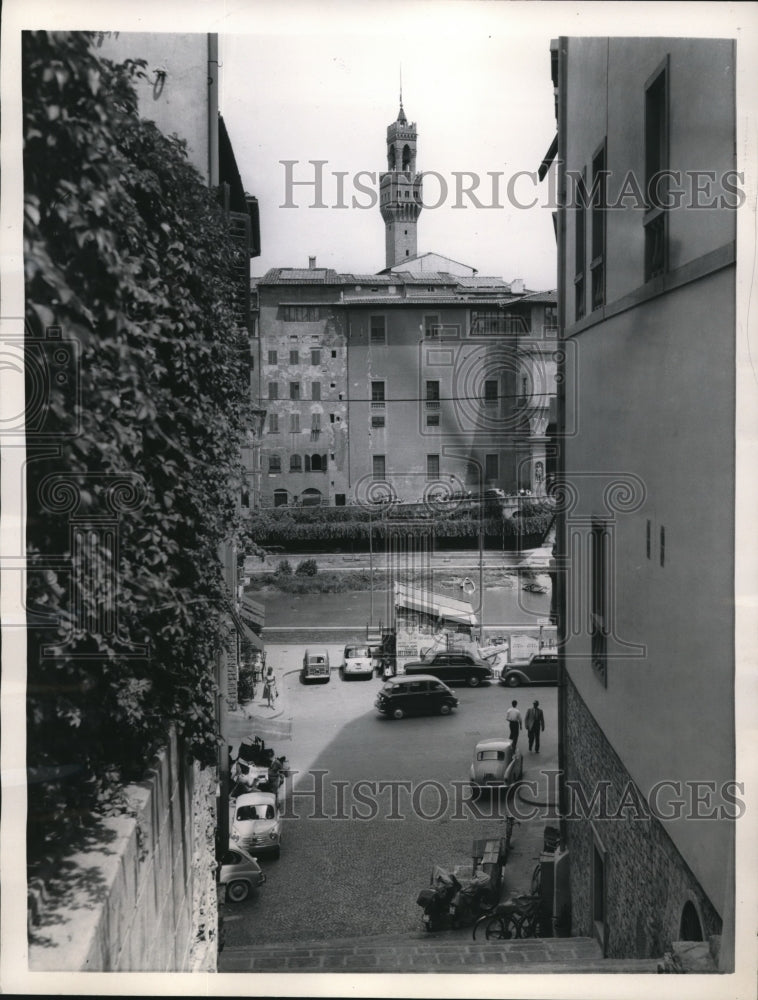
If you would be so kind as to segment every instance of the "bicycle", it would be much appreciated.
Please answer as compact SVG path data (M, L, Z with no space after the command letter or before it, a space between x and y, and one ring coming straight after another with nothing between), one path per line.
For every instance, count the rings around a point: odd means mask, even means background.
M481 941L482 932L486 940L504 940L530 938L538 935L542 902L541 895L523 894L496 906L494 910L484 914L476 922L473 929L473 939L476 940L478 934Z

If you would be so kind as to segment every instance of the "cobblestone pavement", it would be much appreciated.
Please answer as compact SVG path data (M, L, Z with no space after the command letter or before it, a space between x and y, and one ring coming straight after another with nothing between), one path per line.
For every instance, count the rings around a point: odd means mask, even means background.
M223 906L227 944L224 954L240 969L246 955L264 958L273 947L271 962L282 961L284 949L306 941L318 941L330 952L344 953L340 942L359 936L366 945L389 936L399 945L411 941L426 954L427 938L467 947L471 939L470 926L424 937L415 896L428 885L433 867L470 863L472 840L504 834L504 814L497 812L423 819L417 816L359 818L339 817L334 787L322 816L314 815L312 770L325 772L325 785L344 783L343 814L355 809L367 817L372 806L362 806L352 797L356 782L435 780L446 788L455 780L466 786L470 757L477 738L502 731L502 716L515 692L494 684L477 689L455 688L461 704L454 716L396 720L379 719L373 706L379 680L341 682L335 672L329 685L300 685L295 671L303 648L290 646L268 649L279 678L280 699L275 711L252 705L253 720L238 711L230 722L238 736L261 734L277 753L284 752L300 775L295 780L295 798L285 818L281 859L274 861L261 860L268 882L245 903ZM521 822L514 831L504 879L504 895L529 890L532 870L541 851L545 822ZM546 712L547 731L541 756L525 754L525 776L537 771L537 761L550 768L555 758L555 688L545 688L537 694ZM515 693L525 710L536 689L524 689ZM423 806L434 817L435 802Z

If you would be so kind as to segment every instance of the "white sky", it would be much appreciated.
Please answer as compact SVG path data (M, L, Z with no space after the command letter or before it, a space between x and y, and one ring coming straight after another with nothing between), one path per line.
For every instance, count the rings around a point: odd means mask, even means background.
M417 170L438 172L449 189L445 199L440 180L428 176L423 201L431 207L422 210L418 226L418 253L434 250L474 266L483 274L524 278L531 288L555 287L556 249L546 187L523 178L514 190L519 201L528 203L539 197L542 205L526 211L508 206L507 179L518 170L536 171L555 132L548 31L518 35L518 21L504 4L467 20L455 36L448 33L448 19L433 16L442 6L422 3L399 8L381 23L367 6L362 32L341 34L338 28L325 35L220 36L222 108L245 186L260 199L262 256L252 264L255 275L272 266L306 266L308 255L316 255L319 264L340 270L377 271L385 265L384 224L378 208L333 207L341 201L333 171L346 171L342 203L350 206L354 194L364 206L370 199L352 184L357 171L379 172L386 169L386 127L398 114L399 67L402 62L404 108L419 131ZM313 180L316 171L308 160L325 160L323 199L328 208L314 208L313 188L296 187L291 199L299 208L285 208L285 169L280 160L296 160L294 179ZM500 206L486 210L457 195L454 172L473 172L482 178L478 192L480 204ZM489 172L502 172L496 193Z

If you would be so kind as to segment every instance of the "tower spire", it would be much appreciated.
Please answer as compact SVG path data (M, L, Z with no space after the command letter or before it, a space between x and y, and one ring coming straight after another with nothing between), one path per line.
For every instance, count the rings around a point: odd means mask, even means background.
M406 123L407 119L403 108L402 85L402 64L400 64L399 71L399 110L397 118L398 122Z

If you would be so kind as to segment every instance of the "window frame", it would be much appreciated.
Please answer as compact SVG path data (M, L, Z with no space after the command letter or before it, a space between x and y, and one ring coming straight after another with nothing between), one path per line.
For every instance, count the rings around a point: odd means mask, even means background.
M646 206L643 218L644 240L644 282L652 280L668 271L668 210L660 204L654 203L650 189L653 176L666 176L670 161L670 59L668 53L645 82L644 93L644 191ZM662 201L668 193L668 179L661 184L656 183L656 192Z
M387 328L386 315L382 314L371 314L369 318L369 346L386 346L387 342ZM381 330L379 330L377 324L381 324Z
M591 312L605 304L605 275L607 204L607 138L604 138L593 154L592 163L592 202L590 208L590 302Z

